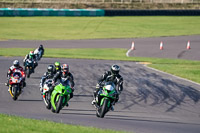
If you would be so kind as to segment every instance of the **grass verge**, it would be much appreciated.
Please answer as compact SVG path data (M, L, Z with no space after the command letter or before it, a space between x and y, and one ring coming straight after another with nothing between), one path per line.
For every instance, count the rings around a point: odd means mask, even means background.
M199 31L200 23L200 16L144 16L146 17L138 16L130 17L0 17L0 39L7 40L11 39L26 40L58 40L81 39L90 39L113 38L128 38L147 37L170 36L193 35L200 34L200 29Z
M200 83L200 61L196 61L177 59L171 59L155 58L135 57L126 57L126 55L127 49L109 49L111 48L105 49L94 49L90 48L84 49L56 49L46 48L45 51L44 57L57 58L70 58L89 59L93 59L114 60L130 61L145 62L151 62L152 64L147 65L149 66L165 72L194 81ZM34 49L28 48L1 48L0 51L0 56L22 56L26 55L29 51Z
M126 132L110 130L105 130L91 127L87 127L75 125L71 125L59 123L43 120L37 120L31 119L15 116L0 114L0 128L2 133L66 133L64 132L73 133L124 133Z

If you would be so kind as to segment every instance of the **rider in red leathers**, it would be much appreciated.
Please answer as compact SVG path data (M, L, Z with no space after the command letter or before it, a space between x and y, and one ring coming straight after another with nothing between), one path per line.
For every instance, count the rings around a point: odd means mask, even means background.
M9 69L7 73L7 83L4 84L7 86L9 86L9 81L10 77L14 72L19 71L20 71L23 78L23 87L25 87L26 86L25 77L26 76L24 71L22 67L21 68L20 64L18 60L14 60L13 64Z

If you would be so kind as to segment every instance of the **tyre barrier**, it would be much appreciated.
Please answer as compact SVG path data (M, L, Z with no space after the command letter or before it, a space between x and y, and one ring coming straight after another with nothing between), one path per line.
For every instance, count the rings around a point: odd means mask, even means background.
M105 14L104 10L100 9L47 9L31 8L0 8L0 16L104 16Z
M105 10L105 16L200 16L200 10Z

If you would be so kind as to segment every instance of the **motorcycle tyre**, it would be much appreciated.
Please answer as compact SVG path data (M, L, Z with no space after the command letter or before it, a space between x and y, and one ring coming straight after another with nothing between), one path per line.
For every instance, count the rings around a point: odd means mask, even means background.
M46 108L49 110L51 109L51 104L50 100L47 99L49 98L45 99L47 102ZM47 95L47 97L48 97L48 96Z
M30 69L27 69L27 78L30 78Z
M18 87L16 87L18 86L14 87L13 100L16 101L18 97L17 96L17 91Z
M49 110L51 109L51 103L47 103L49 104L45 107Z
M54 114L55 112L55 111L52 105L51 110Z
M100 118L104 118L104 117L108 110L107 103L108 105L108 99L105 99L99 113Z
M64 97L60 96L58 101L56 105L56 108L55 113L59 113L62 107L63 98Z

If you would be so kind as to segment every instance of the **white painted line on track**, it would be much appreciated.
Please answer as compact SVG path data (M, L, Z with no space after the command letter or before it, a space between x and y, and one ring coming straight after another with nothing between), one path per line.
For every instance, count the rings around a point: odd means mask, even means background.
M162 73L172 76L176 78L190 82L199 86L200 86L200 84L196 82L183 78L173 75L169 73L158 70L150 67L145 64L144 65L145 67L152 70Z

